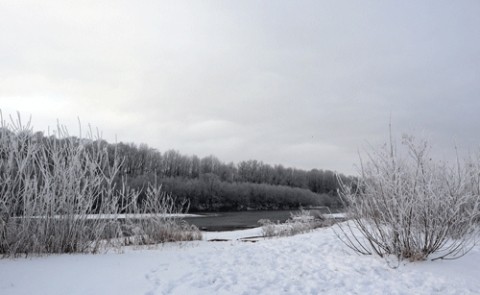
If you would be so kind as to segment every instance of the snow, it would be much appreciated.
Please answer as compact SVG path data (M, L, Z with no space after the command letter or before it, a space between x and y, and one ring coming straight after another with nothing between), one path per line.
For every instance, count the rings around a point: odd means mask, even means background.
M232 231L218 232L202 232L203 240L221 239L238 240L244 238L256 237L260 237L262 235L262 231L261 226L257 228L249 229Z
M257 238L255 242L241 240L241 238L259 236L261 228L229 232L206 232L202 241L165 244L152 249L144 248L140 249L124 248L122 253L111 252L97 255L55 255L51 256L0 260L0 294L146 294L293 294L478 294L480 287L480 250L478 246L465 256L457 260L414 263L403 262L398 268L391 268L385 260L372 256L358 256L339 241L331 228L321 228L309 233L290 237L266 239ZM207 241L214 239L227 241Z

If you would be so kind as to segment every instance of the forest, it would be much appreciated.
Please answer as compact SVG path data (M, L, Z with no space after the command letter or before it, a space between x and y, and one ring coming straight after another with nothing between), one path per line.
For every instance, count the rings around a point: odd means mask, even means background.
M342 206L336 191L339 187L337 176L347 183L351 179L346 176L327 170L313 169L309 171L278 165L273 166L256 160L242 161L238 163L225 163L212 155L201 158L195 155L184 155L175 150L169 150L163 153L145 144L122 143L112 144L105 142L111 153L116 153L123 161L122 169L119 174L119 178L124 178L131 189L141 190L149 182L156 182L162 185L165 191L180 199L188 199L190 203L190 211L261 210L291 209L295 208L316 206L337 207Z
M129 190L133 190L139 193L141 199L146 192L149 184L161 185L163 190L171 195L180 202L188 199L190 212L211 211L269 210L305 208L322 206L333 208L341 206L337 191L339 187L337 176L348 183L350 178L332 171L315 169L309 171L277 165L272 166L256 160L242 161L236 164L232 162L228 163L223 162L213 155L201 158L195 155L184 155L175 150L169 150L162 153L146 144L122 143L112 143L99 139L89 142L75 137L59 139L52 135L48 136L39 131L30 135L35 144L52 144L57 141L66 141L83 144L87 147L100 147L107 151L110 166L116 159L121 161L120 169L115 176L116 187L125 186Z

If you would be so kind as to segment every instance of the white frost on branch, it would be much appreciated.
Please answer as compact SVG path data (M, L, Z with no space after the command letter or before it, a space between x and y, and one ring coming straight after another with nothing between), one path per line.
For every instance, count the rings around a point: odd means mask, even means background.
M435 259L460 257L470 249L478 235L480 188L480 158L471 159L463 163L458 158L454 166L432 160L429 154L430 148L427 140L417 140L411 136L404 136L400 151L393 142L378 149L374 149L367 153L365 162L361 161L360 173L356 187L342 186L341 195L347 205L349 218L354 222L340 224L338 233L340 238L351 248L362 254L376 254L382 257L393 255L400 259L423 260L430 256Z

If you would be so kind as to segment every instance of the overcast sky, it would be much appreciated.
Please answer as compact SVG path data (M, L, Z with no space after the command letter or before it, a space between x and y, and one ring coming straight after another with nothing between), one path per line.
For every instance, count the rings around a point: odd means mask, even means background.
M35 130L45 130L59 119L75 134L77 117L101 129L105 139L147 144L161 151L174 148L184 154L215 155L225 162L252 159L306 169L319 168L354 174L354 164L358 162L357 150L368 144L381 144L388 136L388 124L391 119L395 133L427 134L436 152L448 158L455 142L467 151L480 146L480 1L230 1L76 1L0 0L0 107L5 115L19 110L25 118L32 114Z

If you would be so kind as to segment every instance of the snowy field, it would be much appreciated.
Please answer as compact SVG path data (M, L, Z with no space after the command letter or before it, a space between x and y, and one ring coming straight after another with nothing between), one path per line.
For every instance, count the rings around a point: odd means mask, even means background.
M259 239L256 243L236 240L241 237L258 236L261 229L254 229L234 232L204 233L204 240L139 249L125 248L122 253L111 252L97 255L58 255L41 257L0 260L0 294L46 294L51 295L62 294L146 294L291 294L480 294L480 246L459 260L415 263L404 263L397 269L390 268L385 261L371 256L358 256L338 241L331 228L322 228L310 233L285 238ZM210 239L228 239L228 241L209 242Z

